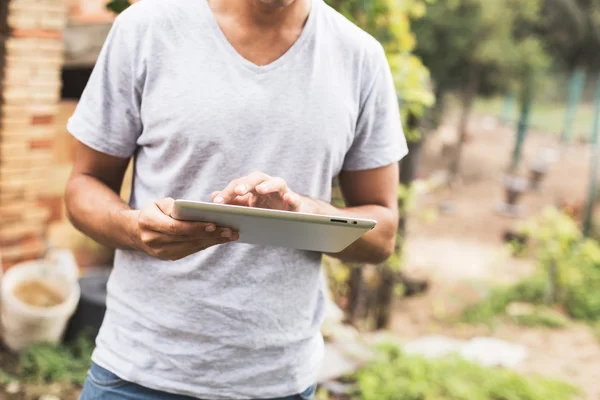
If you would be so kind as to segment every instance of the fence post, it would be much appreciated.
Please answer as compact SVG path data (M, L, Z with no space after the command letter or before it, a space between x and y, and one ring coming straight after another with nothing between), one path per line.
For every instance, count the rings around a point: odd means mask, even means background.
M533 74L530 70L526 76L524 82L521 95L521 108L516 140L512 158L511 169L514 173L518 167L521 157L523 144L529 127L529 118L533 95Z
M600 75L599 73L595 97L595 109L594 120L590 139L592 148L591 162L588 189L588 195L586 211L584 221L584 234L587 238L589 234L592 226L593 212L597 188L597 176L600 156L598 142L598 134L600 130Z
M507 125L510 122L514 108L516 100L515 94L511 90L505 97L503 107L500 118L500 120L503 125Z
M561 137L561 144L569 144L572 136L573 128L573 124L578 105L582 95L586 77L585 70L580 67L573 72L570 83L567 108L565 116L563 131Z

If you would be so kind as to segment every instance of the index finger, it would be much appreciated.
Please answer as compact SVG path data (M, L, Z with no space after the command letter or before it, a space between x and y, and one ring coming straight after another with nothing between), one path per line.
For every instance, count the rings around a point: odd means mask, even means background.
M270 176L259 172L256 172L242 178L234 180L227 185L227 187L217 194L213 201L217 203L229 203L238 196L242 196L255 189L256 186L270 179Z

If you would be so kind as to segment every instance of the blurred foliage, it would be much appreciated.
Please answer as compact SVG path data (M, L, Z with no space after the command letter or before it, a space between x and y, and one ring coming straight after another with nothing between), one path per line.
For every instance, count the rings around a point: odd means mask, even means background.
M423 115L427 108L434 104L435 99L432 92L429 72L418 57L413 54L416 44L416 38L412 31L412 21L422 18L426 13L426 3L432 3L428 0L406 0L402 1L390 0L325 0L329 4L357 25L376 38L384 47L393 74L404 122L409 113L419 117ZM414 132L405 132L409 138L418 139L418 134Z
M538 326L556 329L561 329L567 327L569 321L563 316L543 307L536 307L533 313L529 314L515 315L510 316L511 320L515 323L522 326L534 327Z
M552 55L557 67L570 71L575 68L581 66L591 71L600 68L600 28L600 0L544 0L542 19L539 24L539 33L547 45L549 51Z
M30 347L20 356L17 374L20 380L27 381L33 381L46 383L57 382L66 382L81 385L83 385L91 364L91 357L94 346L93 341L87 336L82 335L78 340L71 344L67 345L62 345L38 344Z
M542 303L546 292L546 282L545 277L538 274L533 277L524 280L513 286L499 287L492 288L487 297L483 301L465 309L462 316L462 321L473 324L482 323L490 325L495 322L495 317L504 314L508 305L514 302L524 302L536 304Z
M476 65L481 74L480 87L491 93L516 87L528 70L542 70L547 64L547 58L542 41L533 34L535 24L541 17L541 4L539 0L520 1L516 0L449 0L436 2L429 6L425 16L413 24L418 43L415 53L421 57L429 68L436 85L448 90L464 88L470 77L472 66Z
M570 217L553 208L547 208L540 217L532 221L524 227L524 232L536 241L536 249L535 253L540 270L548 275L548 266L552 263L556 263L556 301L563 306L569 315L573 318L590 321L600 321L600 259L600 245L596 240L584 238L576 222Z
M350 290L351 273L353 268L360 268L363 266L347 264L332 258L324 257L323 262L323 268L326 274L329 287L336 302L342 309L347 309ZM417 204L417 197L427 192L436 188L435 184L424 181L418 180L409 186L398 184L398 204L400 209L401 217L414 210ZM378 276L371 277L369 282L364 285L367 291L371 292L378 289L382 283L381 276L384 268L393 273L399 273L402 269L402 248L403 236L400 231L396 236L396 250L388 260L376 269ZM333 186L333 204L341 208L345 207L336 179ZM393 288L395 297L401 297L404 292L404 286L398 281ZM364 321L364 326L372 327L372 321ZM425 220L429 216L429 212L419 217ZM425 208L425 212L431 210Z
M18 379L14 375L4 371L5 366L3 365L1 366L0 367L0 385L6 385L10 384L14 382L18 382Z
M576 222L570 217L553 208L546 208L539 217L530 221L523 227L522 232L535 241L534 254L538 264L538 271L534 276L526 279L514 286L493 289L488 297L480 303L465 310L463 317L466 322L490 322L496 315L504 314L508 305L513 302L526 302L534 304L561 307L571 318L595 323L600 322L600 254L600 245L596 240L584 238ZM555 264L556 274L552 274L548 267Z
M357 374L359 393L355 398L363 400L410 400L433 399L460 400L545 400L549 399L564 400L576 398L580 391L569 384L554 380L521 376L515 372L505 369L491 369L466 361L455 356L444 357L439 359L427 359L420 356L405 355L397 345L386 345L381 347L382 351L381 359L367 366Z
M118 14L122 12L130 6L132 4L127 0L111 0L106 4L106 8L110 11L114 13Z

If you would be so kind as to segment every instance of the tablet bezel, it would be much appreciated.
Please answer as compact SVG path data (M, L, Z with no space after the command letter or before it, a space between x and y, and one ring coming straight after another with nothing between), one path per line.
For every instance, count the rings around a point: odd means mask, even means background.
M341 216L313 214L289 211L247 207L234 205L212 203L179 199L175 203L173 219L182 219L178 214L180 209L185 209L203 211L245 216L301 222L305 222L328 225L371 230L375 227L377 222L374 220L359 218L349 218L345 216ZM211 221L196 221L199 222L213 222Z

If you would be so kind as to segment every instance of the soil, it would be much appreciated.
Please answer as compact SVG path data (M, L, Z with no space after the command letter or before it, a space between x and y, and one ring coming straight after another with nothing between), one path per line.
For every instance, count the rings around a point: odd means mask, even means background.
M54 307L64 302L64 296L57 292L57 290L41 280L27 280L20 283L14 288L13 293L17 299L31 306L36 307L47 308Z
M539 374L569 381L584 391L584 399L600 400L600 381L597 377L600 366L600 343L587 325L572 323L566 329L526 328L502 322L492 330L486 326L474 326L444 323L468 304L478 300L492 284L514 282L531 273L536 268L532 260L511 258L502 242L504 234L549 205L559 206L581 220L581 213L586 199L590 148L582 144L574 144L564 151L545 178L540 191L525 193L520 203L525 207L525 219L508 218L495 213L495 208L504 198L503 178L508 165L515 138L515 128L500 126L493 117L476 116L469 127L469 141L465 146L459 179L451 188L442 188L420 199L409 220L404 265L409 275L427 278L431 283L429 291L420 297L398 299L391 329L407 340L430 334L441 334L463 339L479 336L493 336L525 346L529 352L528 360L518 368L525 373ZM457 119L451 116L437 132L427 137L420 172L421 177L428 177L449 165L447 143L452 141ZM557 147L557 137L532 131L527 138L519 174L527 177L529 164L545 149ZM433 220L422 217L434 213Z

